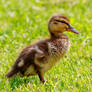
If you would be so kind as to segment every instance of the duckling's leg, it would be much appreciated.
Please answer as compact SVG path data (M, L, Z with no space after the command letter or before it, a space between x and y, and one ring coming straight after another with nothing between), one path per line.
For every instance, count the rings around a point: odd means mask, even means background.
M43 73L42 73L39 71L37 71L40 81L42 81L43 84L45 81L43 77Z

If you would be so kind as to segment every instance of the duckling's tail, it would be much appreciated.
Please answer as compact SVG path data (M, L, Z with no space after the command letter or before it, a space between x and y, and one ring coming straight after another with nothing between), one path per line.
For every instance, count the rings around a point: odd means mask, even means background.
M7 73L9 74L6 74L6 77L10 78L16 75L17 75L18 71L18 70L14 68Z

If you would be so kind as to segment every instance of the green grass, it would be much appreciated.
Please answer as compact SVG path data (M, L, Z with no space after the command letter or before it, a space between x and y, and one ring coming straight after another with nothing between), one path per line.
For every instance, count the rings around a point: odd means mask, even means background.
M90 0L0 0L0 92L51 92L92 92L92 1ZM45 73L44 77L46 81L46 84L44 85L40 82L38 76L26 77L23 78L17 77L14 79L6 79L5 75L11 67L19 54L21 50L31 43L49 36L48 29L47 24L48 26L48 21L51 16L56 13L65 15L70 19L72 26L73 26L81 33L78 35L71 33L66 33L69 37L71 42L71 46L70 49L67 54L56 66L52 68L49 72Z

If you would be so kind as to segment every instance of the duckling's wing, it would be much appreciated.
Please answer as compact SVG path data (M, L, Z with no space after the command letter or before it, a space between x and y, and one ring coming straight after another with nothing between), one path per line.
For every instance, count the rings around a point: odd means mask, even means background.
M34 50L36 50L34 62L38 67L44 67L44 66L48 61L49 52L48 51L48 40L49 42L48 38L47 40L44 41L44 40L36 45L35 47L36 49Z

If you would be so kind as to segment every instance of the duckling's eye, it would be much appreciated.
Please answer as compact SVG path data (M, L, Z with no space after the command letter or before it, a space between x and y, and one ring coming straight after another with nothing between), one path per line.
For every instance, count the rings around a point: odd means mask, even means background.
M64 21L59 20L55 20L55 21L66 24L68 26L70 25Z

